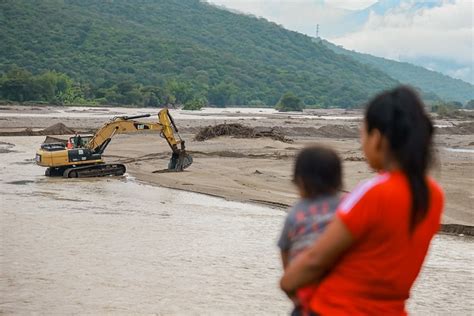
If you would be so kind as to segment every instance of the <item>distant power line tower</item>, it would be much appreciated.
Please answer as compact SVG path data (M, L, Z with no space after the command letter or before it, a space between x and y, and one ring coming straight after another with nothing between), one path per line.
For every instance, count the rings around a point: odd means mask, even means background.
M317 24L316 29L316 38L319 38L319 24Z

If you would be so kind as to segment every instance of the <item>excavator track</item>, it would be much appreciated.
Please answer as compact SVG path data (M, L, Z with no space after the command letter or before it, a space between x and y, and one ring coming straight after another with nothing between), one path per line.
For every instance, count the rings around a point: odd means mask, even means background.
M96 165L91 165L75 167L69 168L64 171L63 176L65 178L80 178L92 177L115 176L120 176L124 174L126 170L125 165L121 164L94 164Z

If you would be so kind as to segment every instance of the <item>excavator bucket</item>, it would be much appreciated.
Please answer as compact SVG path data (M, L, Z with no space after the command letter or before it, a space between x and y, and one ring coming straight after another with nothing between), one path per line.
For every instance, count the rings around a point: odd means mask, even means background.
M192 164L193 160L191 156L184 151L183 151L179 153L173 153L168 165L168 170L171 171L178 171L176 172L182 171L187 168Z
M187 168L192 164L193 160L191 156L186 152L185 145L185 141L181 139L179 135L178 130L174 121L167 108L165 108L158 113L159 120L163 127L162 135L167 141L172 150L172 156L169 162L167 171L182 171ZM179 144L181 148L177 148Z

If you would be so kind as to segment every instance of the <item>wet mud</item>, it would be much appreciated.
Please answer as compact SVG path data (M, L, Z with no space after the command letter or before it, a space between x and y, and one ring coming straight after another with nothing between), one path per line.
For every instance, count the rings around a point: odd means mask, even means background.
M1 142L0 140L0 154L4 154L12 152L14 152L13 148L14 148L15 145L11 143L5 142Z
M291 160L304 145L316 142L335 147L344 159L345 189L350 190L360 181L373 175L364 161L356 135L360 121L360 112L335 111L279 114L270 109L207 109L197 113L176 111L174 116L189 150L196 159L190 169L182 173L156 173L167 165L170 153L166 143L156 135L126 136L114 138L106 155L107 162L125 162L130 173L125 176L94 179L44 178L44 169L34 164L35 151L44 140L44 136L16 137L0 137L0 199L0 314L260 314L264 315L287 314L292 306L277 287L281 269L275 242L285 216L285 207L295 201L296 193L291 184ZM445 189L447 204L442 227L454 235L437 234L408 304L408 309L412 315L448 314L465 315L473 313L473 238L460 236L472 233L473 213L472 177L465 177L473 172L472 135L468 126L461 125L468 134L457 134L459 121L441 120L436 124L453 129L437 135L438 168L434 168L433 175ZM149 113L151 109L32 108L19 111L8 107L0 112L0 131L41 130L56 123L63 123L72 130L94 130L113 116ZM255 129L279 126L285 135L295 140L291 145L268 138L240 139L221 136L201 142L192 141L192 137L202 127L229 121L243 123ZM205 195L185 191L201 192Z
M162 188L145 184L130 176L89 179L68 179L43 177L43 169L31 163L32 149L42 137L19 137L4 140L14 144L17 151L6 154L1 162L0 194L2 201L0 208L1 247L0 252L0 314L7 314L214 314L237 314L284 315L290 311L291 305L278 288L278 279L282 272L276 246L276 239L286 214L278 205L261 206L256 204L231 202L216 197ZM473 292L468 290L474 280L471 267L473 239L438 234L433 242L429 255L408 303L408 310L414 315L441 314L472 314ZM255 176L262 176L264 171L254 168Z

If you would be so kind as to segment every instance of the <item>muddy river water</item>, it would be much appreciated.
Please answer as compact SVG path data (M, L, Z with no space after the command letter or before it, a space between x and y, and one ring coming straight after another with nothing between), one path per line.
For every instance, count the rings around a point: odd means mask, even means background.
M275 241L285 215L285 211L256 205L238 203L203 195L151 186L136 181L129 175L120 178L82 179L69 179L47 178L43 176L44 170L33 163L34 149L42 141L43 137L0 137L0 292L0 314L69 314L73 313L102 314L285 314L292 308L277 286L281 270ZM428 259L413 291L408 307L414 315L442 314L465 315L474 313L473 278L473 238L439 235L434 240Z

